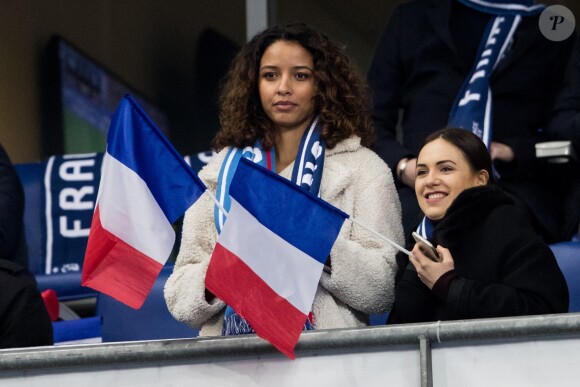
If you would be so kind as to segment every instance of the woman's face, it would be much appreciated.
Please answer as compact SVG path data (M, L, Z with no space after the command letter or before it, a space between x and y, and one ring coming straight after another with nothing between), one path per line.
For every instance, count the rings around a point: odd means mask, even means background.
M475 186L487 184L488 175L485 170L474 172L461 150L446 140L439 138L424 146L420 152L417 160L415 190L419 205L426 216L433 221L443 218L448 208L458 195L464 190Z
M313 118L315 109L313 97L316 91L313 60L311 54L299 44L287 41L276 41L265 50L260 62L258 87L262 106L266 114L280 130L297 130L304 131Z

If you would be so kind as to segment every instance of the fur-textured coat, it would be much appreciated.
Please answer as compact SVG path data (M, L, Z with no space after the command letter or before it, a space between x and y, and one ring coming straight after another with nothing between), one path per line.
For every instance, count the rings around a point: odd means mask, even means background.
M367 314L384 312L390 308L394 300L394 282L396 250L364 229L346 220L331 251L331 274L323 272L312 308L315 329L326 329L366 326L368 319ZM389 168L376 154L360 145L360 138L354 137L340 143L333 149L326 149L321 188L321 198L347 213L363 224L398 243L402 243L401 209ZM220 335L223 324L225 304L217 298L208 303L205 297L205 276L217 236L213 213L214 205L208 195L204 195L185 213L180 249L173 272L165 286L165 297L169 310L176 319L195 327L201 327L200 336ZM218 174L225 156L226 150L219 152L198 175L211 191L215 192Z
M432 239L435 245L441 245L449 249L454 259L456 277L452 280L446 301L439 299L419 279L416 272L404 257L398 256L400 270L396 287L396 301L387 323L404 323L556 313L567 313L569 301L567 285L551 249L539 239L511 198L499 188L494 186L484 186L468 189L461 193L450 207L442 220L435 225Z

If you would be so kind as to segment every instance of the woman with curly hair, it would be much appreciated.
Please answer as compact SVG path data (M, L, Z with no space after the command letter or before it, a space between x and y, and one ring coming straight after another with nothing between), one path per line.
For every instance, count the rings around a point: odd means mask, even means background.
M351 215L366 226L399 243L403 241L400 205L389 168L379 157L367 148L373 137L366 86L351 64L342 47L332 42L326 35L305 24L292 24L270 28L258 34L240 50L233 62L221 92L220 103L220 130L213 142L218 154L200 171L199 176L227 210L229 182L241 157L245 157L268 168ZM395 249L356 224L345 222L327 260L305 329L324 329L366 326L369 314L385 312L392 305L394 297ZM175 318L192 326L201 328L201 336L252 333L252 328L228 306L205 288L205 277L211 255L224 220L223 215L208 196L204 195L185 213L180 249L174 270L165 287L165 296L169 309Z

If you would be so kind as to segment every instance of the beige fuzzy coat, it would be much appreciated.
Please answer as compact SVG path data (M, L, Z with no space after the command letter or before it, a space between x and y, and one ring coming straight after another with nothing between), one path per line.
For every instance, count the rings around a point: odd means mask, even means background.
M396 271L395 255L397 251L387 243L376 237L363 228L346 220L331 251L332 274L323 272L312 307L315 329L361 327L367 324L367 314L384 312L390 308L394 300L394 275ZM400 205L390 170L376 154L361 145L359 138L354 137L340 143L333 149L326 149L321 188L321 198L342 210L361 223L399 244L403 243ZM223 323L225 304L215 297L209 304L205 297L205 276L211 255L218 236L214 222L213 201L205 194L185 213L180 249L173 272L165 286L165 297L169 310L176 319L194 327L201 328L200 336L220 335ZM225 149L216 155L200 172L199 176L211 191L215 193L219 171L226 153Z

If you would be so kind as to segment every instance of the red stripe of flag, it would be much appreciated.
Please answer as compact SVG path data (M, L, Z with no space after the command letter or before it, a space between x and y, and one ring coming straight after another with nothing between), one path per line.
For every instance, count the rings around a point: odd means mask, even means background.
M206 277L206 285L210 284L207 289L215 294L220 294L222 301L229 305L252 326L259 336L268 341L289 358L294 359L294 347L303 329L307 317L285 299L281 297L260 278L255 272L233 253L221 245L217 243L211 258Z
M97 205L93 217L84 263L82 282L82 286L88 286L98 291L102 291L114 298L136 309L140 308L153 286L163 266L162 264L147 256L126 243L102 227L100 220L99 206Z

